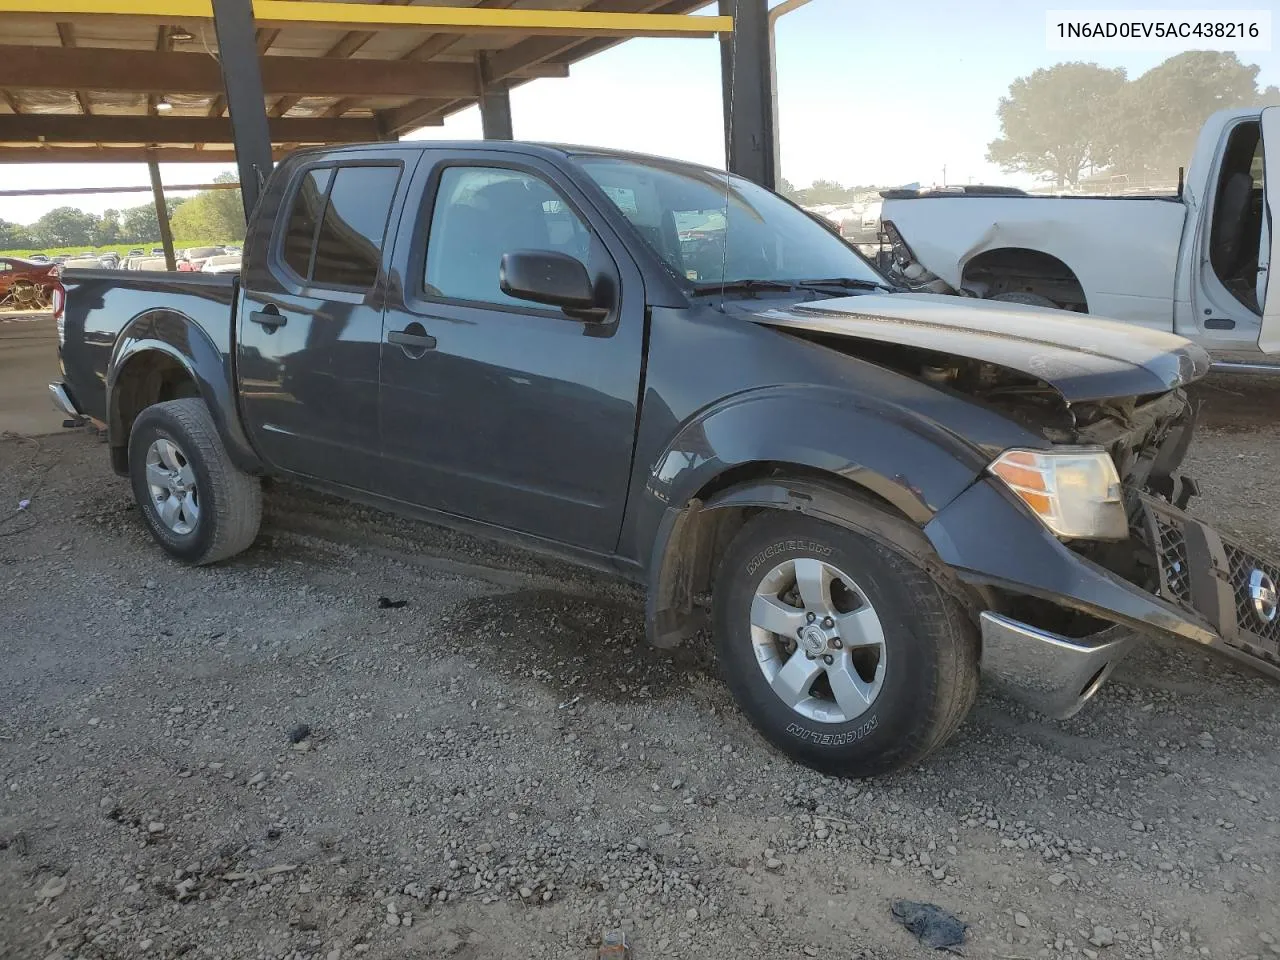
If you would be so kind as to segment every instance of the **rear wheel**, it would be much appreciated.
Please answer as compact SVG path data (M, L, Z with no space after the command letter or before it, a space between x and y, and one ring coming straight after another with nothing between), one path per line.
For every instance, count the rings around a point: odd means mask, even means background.
M207 406L199 398L184 398L148 406L135 420L130 436L129 467L132 488L142 516L154 538L168 553L190 564L203 565L224 559L245 550L255 539L261 519L262 497L259 481L235 467L227 455Z
M957 602L942 591L927 573L907 556L849 530L795 514L769 512L750 520L733 540L721 563L713 596L715 640L725 679L738 703L763 736L794 759L828 773L860 777L878 774L915 763L943 744L955 732L975 698L978 684L978 643L975 627Z

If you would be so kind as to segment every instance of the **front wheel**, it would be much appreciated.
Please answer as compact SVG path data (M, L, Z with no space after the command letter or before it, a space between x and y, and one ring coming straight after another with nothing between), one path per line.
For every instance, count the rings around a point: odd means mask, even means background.
M734 538L721 562L713 596L714 636L725 679L741 709L766 739L797 761L831 774L866 778L920 761L952 736L973 703L979 682L979 649L976 629L957 601L942 591L924 570L905 555L852 531L795 514L768 512L751 519Z
M239 470L229 459L207 406L199 398L185 398L152 405L141 412L132 426L129 444L129 469L132 488L143 517L154 538L168 553L192 565L210 564L246 550L256 537L261 519L262 497L259 480Z

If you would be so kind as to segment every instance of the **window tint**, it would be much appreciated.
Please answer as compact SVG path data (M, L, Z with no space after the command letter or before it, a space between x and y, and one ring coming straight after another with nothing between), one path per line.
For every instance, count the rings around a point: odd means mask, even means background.
M373 285L377 277L386 227L400 172L399 166L353 166L338 168L317 238L313 275L314 283L367 289Z
M443 172L433 213L428 242L425 285L428 295L530 308L529 302L504 295L499 285L501 259L504 253L522 249L558 251L588 264L593 236L567 203L541 178L514 170L474 167L453 167Z
M310 171L306 174L295 197L284 238L283 258L290 268L299 276L305 279L310 277L310 261L316 227L321 215L332 170L325 168Z

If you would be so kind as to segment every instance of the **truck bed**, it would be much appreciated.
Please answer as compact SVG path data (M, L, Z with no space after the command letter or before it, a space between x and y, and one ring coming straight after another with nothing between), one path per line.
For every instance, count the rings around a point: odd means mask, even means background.
M67 292L65 313L58 323L59 356L66 383L74 385L75 401L83 413L100 422L107 422L106 379L112 356L143 341L171 342L174 335L190 337L193 324L208 337L204 348L217 355L218 364L226 366L227 383L233 382L230 373L235 309L240 281L237 276L188 272L128 271L105 269L70 269L62 274L62 283Z

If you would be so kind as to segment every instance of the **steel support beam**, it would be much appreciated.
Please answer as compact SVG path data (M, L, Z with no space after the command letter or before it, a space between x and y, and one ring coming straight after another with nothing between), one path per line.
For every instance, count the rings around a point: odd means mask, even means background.
M723 18L687 15L649 15L598 10L498 9L469 6L410 5L402 6L356 2L315 2L311 0L258 0L252 5L259 25L276 29L304 25L310 28L321 26L346 30L380 30L397 27L428 29L436 33L548 34L557 36L678 37L707 37L732 28L731 22ZM114 23L168 24L197 22L212 15L216 18L221 0L67 0L0 0L0 13L21 13L27 21L42 22L75 21L103 16Z
M481 115L483 136L487 140L514 140L510 99L510 83L504 79L492 79L487 55L482 53L477 56L476 62L480 88L479 106Z
M176 271L176 257L160 173L158 161L150 158L148 165L151 186L160 233L160 237L166 263L166 268L171 271Z
M770 35L767 0L718 0L720 13L733 16L734 31L720 36L727 167L730 171L772 189L776 189L778 173L776 163Z
M259 65L252 0L213 0L213 10L221 67L246 220L250 219L261 189L272 168L272 144Z

